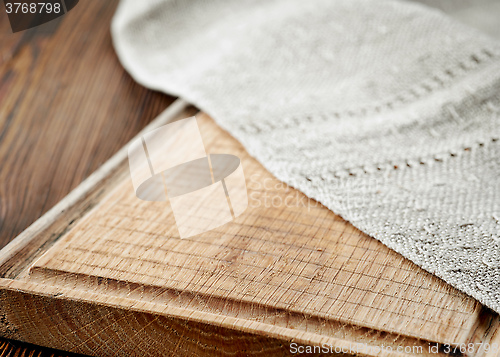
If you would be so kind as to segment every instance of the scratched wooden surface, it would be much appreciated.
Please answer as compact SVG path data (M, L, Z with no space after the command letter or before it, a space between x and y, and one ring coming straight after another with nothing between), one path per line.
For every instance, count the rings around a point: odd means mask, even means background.
M346 322L439 341L465 341L469 335L470 320L476 318L480 305L474 300L459 292L361 232L325 208L275 179L247 154L244 149L205 116L200 116L197 121L208 153L229 153L240 157L248 177L249 207L245 213L230 223L192 238L180 239L177 230L171 207L164 202L153 202L138 200L129 180L124 180L110 197L79 226L74 229L31 267L31 274L57 280L57 274L73 273L137 283L146 286L157 286L181 292L185 290L197 293L200 299L205 295L225 300L241 301L258 306L295 311L302 314L332 318ZM192 301L188 299L180 304L190 305ZM255 319L266 318L258 314Z
M353 227L330 211L276 180L233 139L205 115L199 114L198 121L207 152L233 154L240 158L245 172L250 200L248 209L233 221L213 230L190 238L180 239L171 208L167 202L146 202L136 198L131 182L126 158L112 176L117 178L100 191L101 195L90 210L81 210L78 219L66 218L71 224L42 248L28 247L36 258L24 267L16 268L6 264L10 279L0 279L0 313L4 316L3 329L20 339L73 352L102 356L225 355L229 354L266 356L272 354L287 355L290 341L311 345L327 343L338 347L361 342L373 346L423 346L423 356L445 355L426 353L429 343L470 343L497 342L499 318L475 301ZM483 351L468 356L495 356ZM374 352L366 355L381 356L385 354Z
M112 48L109 27L117 1L84 0L66 15L54 21L32 29L13 34L10 29L4 6L0 4L0 248L5 245L67 194L96 169L160 112L172 102L173 98L146 89L136 84L121 67ZM4 342L0 345L0 357L16 351L39 351L35 348Z
M242 306L235 314L253 320L267 321L275 318L277 312L282 311L358 325L439 342L454 341L466 342L470 338L473 322L478 316L481 305L432 275L423 271L397 253L359 231L329 210L276 180L237 143L205 116L199 116L198 122L207 153L225 153L239 156L246 174L249 206L243 214L230 223L190 238L180 239L172 209L168 203L138 200L128 177L82 222L72 230L30 268L31 278L46 284L80 284L76 274L81 275L81 281L87 281L86 276L137 284L151 291L155 287L181 294L168 303L189 307L204 299L203 307L212 312L221 308L214 300L227 304L234 301ZM105 291L121 294L120 284ZM166 293L158 299L169 299Z

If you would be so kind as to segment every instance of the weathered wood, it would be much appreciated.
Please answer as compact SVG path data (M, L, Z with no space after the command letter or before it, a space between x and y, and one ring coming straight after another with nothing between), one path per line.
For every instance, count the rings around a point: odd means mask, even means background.
M0 279L4 335L34 343L75 352L102 356L159 355L289 354L291 342L314 346L325 343L346 349L355 343L365 343L374 349L362 351L369 355L401 355L400 353L376 350L376 346L422 346L424 355L435 355L428 352L428 342L446 343L499 342L498 317L476 302L354 228L330 211L276 180L233 139L204 114L198 120L207 152L234 154L241 158L246 177L250 200L248 210L234 221L212 231L187 239L179 239L170 208L166 202L145 202L136 198L128 175L128 164L123 151L114 160L117 166L95 183L92 209L86 199L73 200L67 210L45 219L44 229L35 228L26 233L17 249L12 249L0 268L10 279ZM24 266L10 264L20 254L37 258Z

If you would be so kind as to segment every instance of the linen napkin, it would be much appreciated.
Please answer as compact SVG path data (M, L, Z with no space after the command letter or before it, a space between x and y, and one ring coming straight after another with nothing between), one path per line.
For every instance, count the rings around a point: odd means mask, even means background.
M209 114L271 172L279 179L317 200L369 235L498 312L500 305L500 45L485 35L425 6L404 1L382 0L323 0L301 1L296 0L190 1L153 0L147 1L122 0L113 19L112 32L115 48L123 65L137 81L145 86L184 98Z

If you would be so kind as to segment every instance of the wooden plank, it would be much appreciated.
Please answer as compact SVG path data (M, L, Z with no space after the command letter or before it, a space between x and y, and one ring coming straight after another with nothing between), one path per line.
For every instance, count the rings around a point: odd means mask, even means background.
M175 99L147 89L134 82L121 66L112 47L109 26L117 1L86 0L59 19L29 30L13 34L9 27L9 21L2 5L0 13L0 245L1 248L62 199L83 180L98 168Z
M198 120L207 152L234 154L242 160L250 199L247 211L231 223L194 237L180 240L170 208L165 202L145 202L136 198L128 175L128 164L123 151L114 159L113 170L103 169L100 178L88 185L84 195L62 204L45 222L27 232L4 256L0 269L5 278L0 280L4 334L30 342L80 353L99 355L196 355L234 353L242 352L262 355L290 353L290 342L319 347L322 343L348 348L357 343L365 349L361 354L383 356L414 354L396 352L398 346L421 346L423 355L437 355L428 351L429 342L448 343L492 342L500 340L497 316L476 302L359 231L325 208L276 180L233 139L205 115L199 115ZM376 349L381 346L390 346L394 351ZM14 264L28 260L29 264ZM473 355L488 355L477 351Z

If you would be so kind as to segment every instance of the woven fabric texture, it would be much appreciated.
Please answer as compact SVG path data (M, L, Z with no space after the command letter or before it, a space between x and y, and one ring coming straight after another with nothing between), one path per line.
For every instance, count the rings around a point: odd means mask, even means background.
M494 310L500 312L500 48L496 41L425 6L404 1L373 0L253 1L148 1L122 0L112 23L113 41L121 62L136 80L145 86L182 97L208 113L272 173L279 179L317 200L355 226Z

